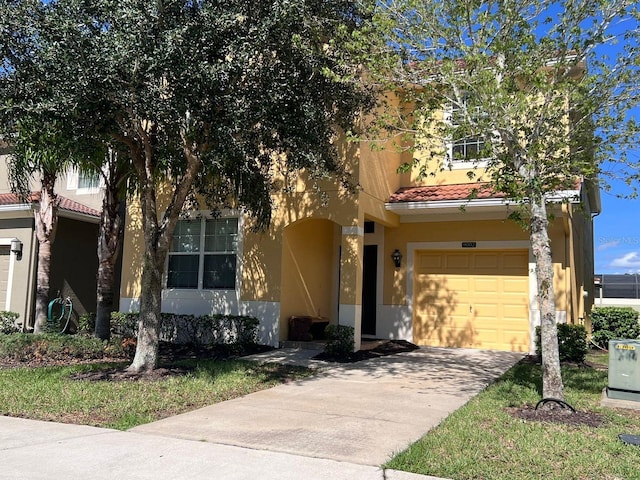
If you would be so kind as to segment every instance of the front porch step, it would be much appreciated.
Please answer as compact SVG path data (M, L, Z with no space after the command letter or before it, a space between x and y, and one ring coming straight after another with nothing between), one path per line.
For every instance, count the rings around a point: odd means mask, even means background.
M282 348L302 349L307 350L324 350L327 341L292 341L288 340L286 341L281 341L279 345L281 349Z

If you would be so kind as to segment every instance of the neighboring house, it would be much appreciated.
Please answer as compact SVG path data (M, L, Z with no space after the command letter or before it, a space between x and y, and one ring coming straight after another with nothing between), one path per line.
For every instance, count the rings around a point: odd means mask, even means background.
M97 238L101 203L100 187L91 178L84 178L75 171L70 171L57 182L56 186L59 202L58 209L59 221L52 252L50 295L53 300L59 290L62 296L72 298L75 316L96 311ZM9 155L8 150L0 150L0 310L10 310L20 314L19 323L26 323L27 331L33 324L38 242L35 234L34 209L38 209L39 197L38 185L34 185L33 192L27 202L21 201L15 194L11 193L7 179L7 162Z
M348 193L329 183L321 185L322 194L304 177L299 178L293 191L275 195L273 220L269 229L262 233L251 230L251 220L229 210L218 218L209 218L206 213L178 223L166 268L162 309L166 312L195 314L222 313L255 315L260 321L260 341L275 346L288 338L290 316L312 316L355 327L356 349L363 338L403 339L422 345L495 349L522 352L533 351L534 328L539 322L535 268L528 232L509 219L509 200L481 188L475 199L469 200L471 190L482 186L467 179L470 163L459 157L476 145L451 145L457 155L451 169L419 182L410 174L397 174L398 165L411 158L393 149L374 151L364 145L345 154L359 188L356 193ZM593 301L593 214L600 210L599 191L590 184L578 181L573 191L557 193L567 201L553 209L555 216L550 228L554 265L557 318L560 322L583 323ZM139 305L142 243L139 205L128 205L123 261L128 267L122 274L120 310L136 311Z
M640 312L640 274L598 274L593 278L595 279L596 295L595 306L600 307L606 307L610 306L617 307L632 307Z

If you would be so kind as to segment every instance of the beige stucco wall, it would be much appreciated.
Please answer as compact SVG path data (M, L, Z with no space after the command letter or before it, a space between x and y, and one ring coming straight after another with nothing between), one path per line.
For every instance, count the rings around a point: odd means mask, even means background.
M35 281L35 265L34 260L37 253L37 243L33 231L33 218L7 218L4 214L0 219L0 238L5 244L15 237L23 243L22 257L16 257L15 254L10 254L14 257L13 276L11 280L11 292L9 306L9 310L13 311L20 314L19 321L23 322L27 319L29 319L32 312L32 295L33 291L32 287Z

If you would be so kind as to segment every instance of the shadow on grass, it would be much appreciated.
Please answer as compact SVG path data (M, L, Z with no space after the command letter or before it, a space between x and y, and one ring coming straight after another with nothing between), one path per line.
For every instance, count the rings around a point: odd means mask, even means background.
M176 362L174 365L186 368L190 370L192 375L213 383L220 377L232 374L237 374L257 377L261 382L270 383L274 382L281 383L298 380L308 377L312 374L311 370L303 367L290 366L278 364L257 364L254 362L239 360L213 360L184 360Z
M607 372L584 365L566 364L562 364L562 373L563 383L565 387L579 392L594 394L600 393L607 382ZM511 383L537 392L541 397L542 393L542 368L540 364L529 361L522 361L509 370L498 380L497 384L503 387L507 384Z

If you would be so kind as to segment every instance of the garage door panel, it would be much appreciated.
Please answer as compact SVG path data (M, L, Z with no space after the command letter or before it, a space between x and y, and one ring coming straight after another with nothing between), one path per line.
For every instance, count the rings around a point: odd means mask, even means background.
M528 351L529 346L528 293L528 251L504 252L500 251L462 252L433 251L428 253L418 252L416 259L414 298L414 342L426 345ZM436 260L438 256L443 260Z
M468 270L470 266L470 259L468 255L462 254L449 254L445 256L445 262L444 266L449 270L453 270L460 269Z
M473 256L473 266L475 269L496 271L499 267L499 254L477 254Z

